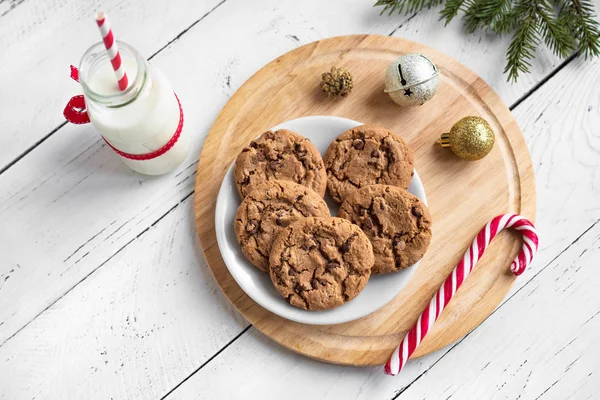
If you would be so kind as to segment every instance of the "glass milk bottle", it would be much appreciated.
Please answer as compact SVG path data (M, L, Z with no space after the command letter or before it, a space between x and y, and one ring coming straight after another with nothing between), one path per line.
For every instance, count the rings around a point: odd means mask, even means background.
M189 146L187 137L183 131L183 113L178 99L169 82L160 70L152 66L132 47L122 42L118 42L122 65L127 73L129 84L125 90L120 90L106 50L102 41L88 49L82 58L79 68L79 82L83 88L86 108L89 118L95 128L130 168L143 174L152 175L164 174L173 170L186 158Z

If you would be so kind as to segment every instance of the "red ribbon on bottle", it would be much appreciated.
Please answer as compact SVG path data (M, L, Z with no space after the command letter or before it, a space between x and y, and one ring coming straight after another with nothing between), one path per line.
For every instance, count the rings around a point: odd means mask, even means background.
M178 103L180 115L179 122L175 132L171 138L165 145L158 149L149 153L141 154L134 154L126 153L116 148L108 142L106 138L102 137L109 147L122 157L133 160L143 161L156 158L164 154L174 146L180 137L184 123L184 113L180 102L178 96L174 93ZM71 98L67 104L63 112L64 117L70 122L74 124L85 124L91 122L86 109L85 100L83 95L78 95ZM71 78L79 83L79 73L76 67L71 66Z
M71 98L67 104L64 110L63 114L66 119L70 122L74 124L85 124L90 122L90 120L86 110L85 100L83 95L78 95Z

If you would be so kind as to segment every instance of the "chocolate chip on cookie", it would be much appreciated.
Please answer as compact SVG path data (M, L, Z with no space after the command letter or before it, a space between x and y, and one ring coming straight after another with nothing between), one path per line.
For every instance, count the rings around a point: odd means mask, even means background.
M423 257L430 243L432 232L431 227L432 221L429 209L415 196L403 189L387 185L372 185L361 188L349 195L340 207L338 216L344 218L361 227L372 243L375 257L375 262L372 270L373 274L393 272L409 267Z
M324 160L327 172L328 188L334 200L340 203L351 193L362 187L374 184L385 184L408 188L412 178L414 166L412 153L403 139L384 128L370 125L362 125L344 132L333 141L326 152Z
M308 187L323 196L326 190L327 180L325 169L320 153L309 140L289 130L281 129L274 132L270 131L264 133L241 151L236 160L234 168L234 176L238 190L243 199L257 185L266 181L277 180L291 181Z
M292 223L302 218L315 216L324 217L329 217L329 210L324 200L316 193L308 188L289 181L269 181L258 185L244 198L237 211L234 226L235 233L243 253L253 265L265 272L269 271L269 255L274 240L279 232Z
M337 218L318 218L312 217L299 220L291 224L279 234L274 243L270 255L270 276L276 289L291 305L308 310L321 310L335 308L351 300L361 292L369 279L374 258L372 248L368 238L358 227L343 219ZM289 257L283 257L288 252Z

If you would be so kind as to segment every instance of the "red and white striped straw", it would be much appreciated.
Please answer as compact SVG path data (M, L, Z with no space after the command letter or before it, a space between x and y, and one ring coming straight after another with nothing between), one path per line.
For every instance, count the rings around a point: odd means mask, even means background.
M387 375L397 375L402 369L407 361L419 345L463 282L474 268L492 239L501 231L506 228L511 228L520 232L523 237L523 247L511 265L510 270L517 276L523 273L532 260L534 255L537 250L539 241L537 233L532 223L523 217L515 214L498 215L481 230L461 260L432 299L415 324L395 350L385 365L384 370Z
M115 40L108 20L106 16L102 11L96 17L96 21L98 26L110 60L118 82L119 89L122 91L126 89L128 85L128 78L125 70L122 65L121 58L116 41Z

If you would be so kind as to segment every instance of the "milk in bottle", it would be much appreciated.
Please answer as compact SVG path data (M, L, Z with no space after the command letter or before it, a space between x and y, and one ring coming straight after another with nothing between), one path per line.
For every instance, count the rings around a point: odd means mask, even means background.
M122 42L118 42L122 63L129 78L129 85L125 91L120 91L104 45L100 42L89 49L84 55L79 67L79 80L83 88L87 112L94 127L115 150L129 167L143 174L154 175L163 174L173 170L186 158L188 151L188 139L183 128L183 116L178 99L169 82L160 70L152 66L132 47Z

